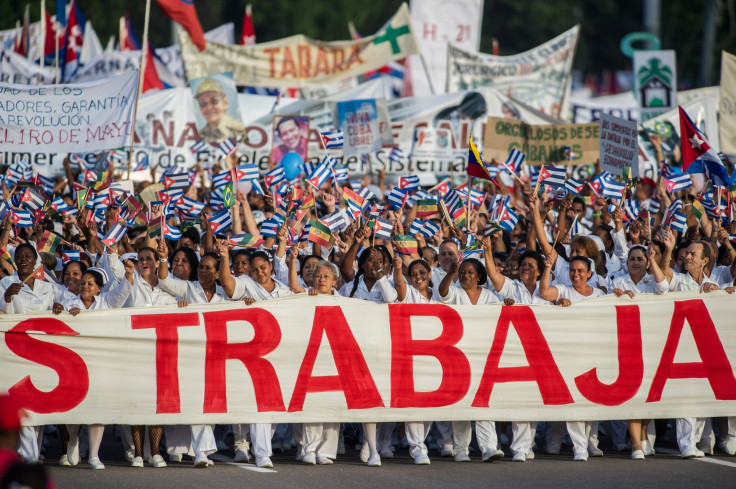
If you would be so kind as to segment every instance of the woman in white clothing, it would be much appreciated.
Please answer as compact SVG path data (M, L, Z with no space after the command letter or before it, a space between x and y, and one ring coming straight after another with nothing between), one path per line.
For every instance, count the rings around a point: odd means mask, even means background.
M522 304L552 304L539 294L539 279L544 268L544 257L536 251L525 251L521 256L519 271L519 280L513 280L503 275L498 271L492 258L492 254L487 237L481 241L483 246L487 273L495 290L504 297L507 302ZM510 447L514 454L512 461L517 462L525 462L527 458L531 459L535 456L532 448L536 431L537 422L512 422L512 441Z
M492 291L484 287L487 282L487 272L479 260L471 258L464 260L461 264L454 263L440 284L439 289L439 294L443 303L458 305L482 305L499 303L499 300ZM484 420L476 420L476 435L482 454L482 461L492 461L504 457L503 451L498 449L498 441L494 421ZM472 435L470 421L453 421L453 450L454 460L458 462L470 462L469 447ZM459 287L451 285L459 271Z
M315 423L293 424L294 434L298 449L297 459L306 464L332 465L337 455L340 422L336 423ZM338 295L335 289L338 279L338 273L336 267L328 261L320 260L313 268L311 275L311 280L314 286L307 291L310 296L325 295ZM292 248L292 252L287 259L289 274L289 284L292 292L297 293L307 292L301 284L296 268L297 255L296 248Z
M397 302L403 303L426 304L436 304L441 303L441 299L434 289L432 281L432 268L425 260L419 259L412 261L406 269L411 284L406 284L402 271L403 258L396 256L393 263L395 287L398 295ZM416 465L429 465L430 461L425 441L432 425L432 421L405 422L406 437L409 443L409 451L414 460Z
M217 243L217 248L221 258L219 269L219 277L222 288L227 297L233 300L244 300L247 306L256 301L287 296L293 294L288 286L278 281L273 278L273 266L266 251L257 251L251 254L250 261L250 275L233 276L231 271L226 243L222 241ZM266 468L274 467L270 458L272 454L271 439L274 432L269 423L259 423L255 424L233 424L235 455L235 462L245 462L249 460L246 436L249 430L257 467Z
M74 317L84 310L100 310L120 308L124 304L131 292L135 265L130 261L126 259L124 279L114 288L107 292L100 292L108 280L106 271L99 268L90 268L82 275L80 290L78 295L64 302L63 307ZM93 469L105 469L104 465L99 458L99 449L104 431L104 424L88 424L89 444L89 457L88 462ZM77 445L80 425L67 425L69 436L69 446L73 447Z
M588 282L593 274L591 260L583 256L574 256L569 263L569 278L572 286L561 285L550 286L550 272L557 258L556 253L553 249L545 261L545 268L541 277L539 290L544 299L555 302L564 307L580 301L605 295L600 289L590 286ZM588 443L592 422L568 421L566 424L568 432L573 443L574 461L585 461L588 457Z

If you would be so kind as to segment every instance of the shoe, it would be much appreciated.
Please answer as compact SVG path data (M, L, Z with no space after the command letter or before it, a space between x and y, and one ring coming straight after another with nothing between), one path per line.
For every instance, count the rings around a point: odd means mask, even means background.
M652 456L656 453L650 442L648 440L644 440L641 444L642 446L642 450L645 456Z
M394 456L393 451L388 447L385 448L379 451L379 454L381 458L393 458Z
M132 462L133 458L135 458L135 453L133 449L130 449L125 451L124 456L127 462Z
M514 453L512 460L514 462L525 462L526 460L526 455L524 452L518 451Z
M698 458L704 458L706 453L698 449L696 449L695 457Z
M443 457L452 457L453 455L452 447L444 447L440 452L440 456Z
M547 454L554 455L559 455L561 448L561 443L557 442L551 442L547 444L546 449Z
M93 457L88 460L89 464L93 470L101 470L105 469L105 465L102 463L98 457Z
M205 468L209 466L207 455L203 452L198 452L193 462L193 465L198 468Z
M588 452L587 450L583 450L577 451L579 450L574 450L574 456L573 460L576 461L587 461L588 457Z
M420 455L414 458L414 461L415 465L429 465L432 463L431 462L428 456L424 454L420 454Z
M636 450L632 452L631 455L632 460L644 460L645 458L644 452L641 450Z
M67 449L67 459L69 463L73 466L77 465L79 461L79 444L77 438L77 442L73 444L69 443Z
M727 441L720 443L720 447L726 454L731 455L736 455L736 438L732 437L728 437Z
M132 467L144 467L144 465L142 457L134 457L132 461L130 463Z
M377 455L370 456L366 464L370 467L380 467L381 465L381 460L380 456L376 454Z
M234 460L234 462L243 462L247 463L251 460L247 452L241 449L239 449L235 451Z
M363 443L360 453L360 459L363 463L367 463L369 459L370 455L370 451L369 447L367 443Z
M214 466L214 461L211 459L207 458L207 464L208 468L210 466Z
M615 446L615 450L619 452L625 452L629 450L631 448L629 444L625 443L616 443Z
M333 460L327 457L322 456L318 456L316 462L317 460L317 464L322 465L333 465Z
M597 447L589 443L588 448L588 452L589 456L594 457L602 457L605 453Z
M699 443L695 445L697 449L702 451L706 454L711 455L713 455L713 446L706 443Z
M262 468L272 468L273 464L270 458L268 457L256 457L256 463L257 467Z
M535 454L533 450L534 449L529 449L529 450L526 454L526 459L531 460L532 460L535 458Z
M697 455L698 450L696 449L694 445L690 445L681 450L680 454L682 459L686 459L695 458Z
M482 455L482 462L490 462L504 458L504 453L502 450L494 449L490 449Z
M66 454L65 454L61 456L59 460L59 464L60 466L64 466L66 467L71 466L71 463L69 463L68 458Z
M346 451L344 440L344 437L340 436L338 440L338 445L337 452L335 452L339 455L345 455Z
M163 458L160 454L157 454L152 457L152 460L151 465L155 468L162 468L167 466L167 465Z
M296 454L296 461L301 462L304 458L303 446L302 449L298 450Z
M460 452L460 453L455 454L453 458L455 462L470 462L471 460L468 454L464 452Z
M315 452L309 452L304 455L304 456L302 460L302 463L310 465L316 465L316 456Z
M169 454L168 457L170 463L178 463L182 462L182 454Z

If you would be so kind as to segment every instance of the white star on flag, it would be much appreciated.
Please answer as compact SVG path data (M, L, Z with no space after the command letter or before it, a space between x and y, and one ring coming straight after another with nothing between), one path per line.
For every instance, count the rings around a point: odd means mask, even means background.
M702 149L702 145L704 141L700 139L697 135L694 135L693 137L689 139L694 150L697 147L698 150Z

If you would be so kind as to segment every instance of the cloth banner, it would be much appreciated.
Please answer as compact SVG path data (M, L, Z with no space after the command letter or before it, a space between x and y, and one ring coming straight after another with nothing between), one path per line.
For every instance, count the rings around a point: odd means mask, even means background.
M9 49L0 51L0 82L24 85L30 85L49 84L53 83L55 78L54 74L51 70L45 69Z
M0 317L0 388L18 396L31 414L29 425L67 423L165 424L457 420L597 420L727 416L736 413L736 380L732 366L736 358L736 330L733 326L733 297L721 291L709 294L673 293L664 296L640 295L633 299L608 296L562 308L554 306L455 306L420 304L380 304L341 297L300 295L246 306L240 303L82 312L78 315L4 316Z
M484 86L490 86L524 103L556 118L561 118L569 88L570 77L575 49L580 27L577 25L553 39L531 50L513 56L495 56L481 53L475 54L462 49L450 43L448 50L447 77L447 92L469 90Z
M736 153L736 56L722 50L720 93L720 101L719 140L721 149L724 153L732 155Z
M602 112L600 122L600 168L619 176L623 176L625 167L629 167L631 171L629 177L639 178L639 155L637 126L636 122L625 120Z
M136 99L138 71L133 70L123 75L101 81L80 84L31 87L24 85L0 83L0 144L4 150L34 152L52 151L63 152L77 152L82 148L87 151L97 151L129 145L133 130L133 116Z
M483 158L488 164L493 158L498 162L504 162L512 149L519 149L526 154L525 163L536 165L546 164L550 162L569 165L592 165L599 156L600 123L581 124L531 125L517 120L489 117L485 128Z
M204 51L199 52L185 31L178 29L184 65L189 79L198 78L221 72L232 72L237 85L275 87L281 88L313 86L343 80L381 67L388 63L420 52L410 23L408 7L403 3L398 11L378 33L355 41L324 42L297 35L276 41L247 46L230 45L209 41Z
M342 101L336 103L337 125L343 133L344 141L343 154L348 155L369 153L379 151L382 146L382 142L379 124L379 114L375 98L360 100ZM384 126L389 129L391 121L382 121Z

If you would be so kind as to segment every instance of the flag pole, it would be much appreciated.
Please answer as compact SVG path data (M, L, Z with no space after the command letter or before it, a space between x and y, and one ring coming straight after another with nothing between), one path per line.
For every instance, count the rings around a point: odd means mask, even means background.
M41 0L41 11L40 15L41 19L40 40L39 44L40 48L40 66L43 71L45 62L45 40L46 34L45 11L46 11L45 4L45 0Z
M141 50L141 58L139 66L139 77L132 123L133 127L129 152L127 170L127 179L130 179L132 161L135 137L135 128L136 124L138 103L143 84L148 47L148 34L151 4L151 0L146 0L146 5L144 22L144 26Z
M55 40L55 84L59 84L60 67L59 66L59 32L55 32L54 38ZM58 23L58 18L57 21Z

